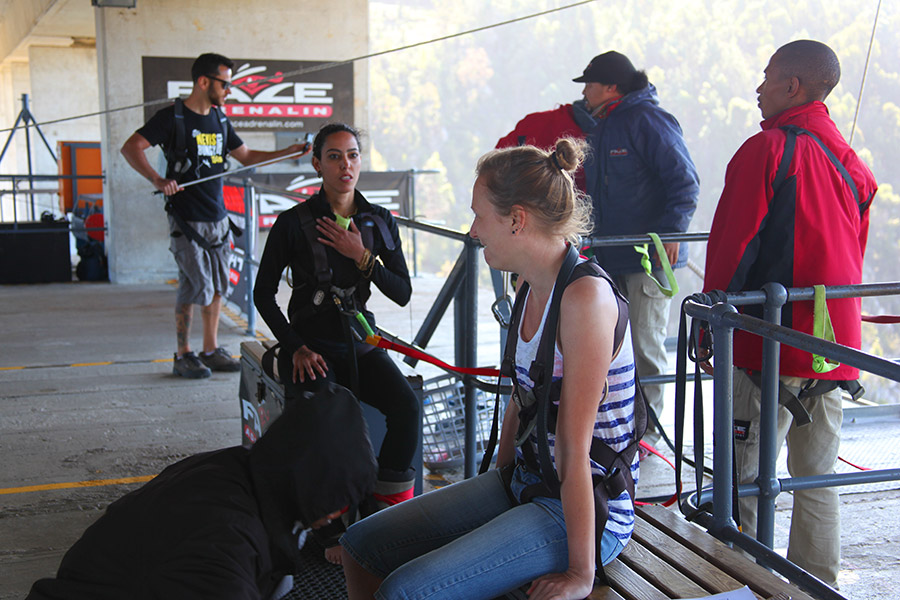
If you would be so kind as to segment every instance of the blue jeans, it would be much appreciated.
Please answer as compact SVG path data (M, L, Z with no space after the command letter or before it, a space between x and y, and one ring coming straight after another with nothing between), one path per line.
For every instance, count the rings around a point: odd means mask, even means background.
M376 595L380 600L441 598L492 599L548 573L565 571L568 567L568 550L565 525L560 500L542 498L519 506L511 501L498 471L493 471L423 495L380 512L351 526L341 540L341 544L360 565L384 580ZM602 558L612 560L623 547L614 536L604 534L602 541Z

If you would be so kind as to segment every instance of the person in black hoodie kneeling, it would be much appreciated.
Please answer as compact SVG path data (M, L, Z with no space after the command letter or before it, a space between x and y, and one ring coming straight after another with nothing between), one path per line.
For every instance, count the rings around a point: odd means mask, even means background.
M250 450L240 446L195 455L170 466L147 484L112 503L105 512L65 554L55 578L41 579L34 584L27 600L86 600L159 598L276 599L290 591L290 580L284 578L298 571L298 535L327 524L348 506L357 504L374 489L377 466L358 402L348 390L334 384L308 401L291 405Z

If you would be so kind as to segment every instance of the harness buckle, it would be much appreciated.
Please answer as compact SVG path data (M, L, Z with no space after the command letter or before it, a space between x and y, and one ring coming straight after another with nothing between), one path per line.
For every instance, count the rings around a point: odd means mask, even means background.
M511 298L507 295L502 296L504 297L497 298L491 306L491 310L495 318L503 329L508 329L510 325L512 312L512 303Z

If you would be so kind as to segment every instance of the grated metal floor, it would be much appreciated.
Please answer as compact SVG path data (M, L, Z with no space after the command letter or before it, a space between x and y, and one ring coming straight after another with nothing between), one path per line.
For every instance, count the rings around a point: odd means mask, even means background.
M302 567L299 573L294 575L294 588L281 600L345 600L347 596L343 571L340 566L333 565L324 559L324 548L310 535L301 552Z

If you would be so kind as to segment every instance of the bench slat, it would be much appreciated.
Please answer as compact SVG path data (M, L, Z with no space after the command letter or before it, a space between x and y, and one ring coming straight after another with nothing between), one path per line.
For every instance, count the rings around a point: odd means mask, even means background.
M741 588L745 585L732 577L693 552L680 543L654 527L641 517L637 517L632 541L638 541L646 550L650 551L684 575L713 594L730 591ZM763 600L762 596L755 594L758 599Z
M674 598L695 598L709 595L709 591L703 587L685 576L642 545L639 541L632 539L627 545L619 558L634 571L668 596ZM663 552L667 551L668 546L664 545L661 549Z
M659 590L620 560L614 560L603 568L612 587L626 600L669 600L669 596Z
M594 589L587 600L626 600L609 586L595 586Z
M795 600L813 600L810 596L794 585L782 579L738 552L730 548L704 530L686 520L679 514L658 506L639 507L637 513L650 524L731 576L747 585L756 593L766 598L774 596L781 592L785 592Z

